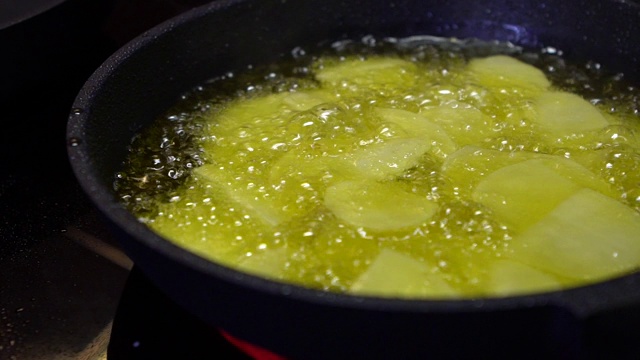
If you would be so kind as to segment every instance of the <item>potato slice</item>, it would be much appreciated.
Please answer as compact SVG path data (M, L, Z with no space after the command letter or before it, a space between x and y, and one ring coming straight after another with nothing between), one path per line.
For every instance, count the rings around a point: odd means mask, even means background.
M441 275L430 272L429 266L410 257L410 256L387 249L383 249L367 270L357 279L350 288L350 292L360 295L367 295L389 297L416 298L450 298L459 297L460 293L453 289Z
M499 260L491 264L488 273L489 279L486 285L486 293L492 296L505 296L520 295L550 291L559 290L563 284L554 276L530 266L511 260Z
M331 102L333 98L330 93L315 89L296 92L284 92L235 101L227 108L218 113L211 115L208 133L215 133L218 139L223 138L235 139L247 136L238 132L238 128L244 131L263 131L285 125L294 114L307 110L322 104Z
M637 269L640 265L640 214L617 201L590 189L582 189L564 201L543 218L523 233L512 240L511 247L513 251L511 258L549 272L576 279L594 281L613 277Z
M589 188L609 196L618 196L610 185L576 162L562 157L540 154L532 154L532 158L499 169L489 174L478 183L472 195L474 200L492 209L497 219L510 225L513 229L522 230L539 220L563 201L581 188Z
M553 92L545 92L538 96L534 99L536 115L532 120L545 130L557 135L568 135L602 129L610 124L596 107L578 95L566 92L555 91Z
M220 124L228 121L239 125L245 122L249 122L281 116L296 112L307 110L318 105L332 100L330 93L319 90L308 90L296 92L284 92L267 95L235 102L229 107L220 113L216 119Z
M224 236L220 237L216 231L216 224L211 224L209 221L214 213L211 209L211 205L205 202L209 195L207 189L196 186L189 193L183 196L177 201L165 202L158 205L158 215L146 223L157 233L198 254L203 257L211 259L225 258L236 253L235 245ZM226 219L218 219L223 221L230 217L226 214L221 214Z
M486 176L477 186L472 195L473 200L491 209L497 220L508 225L513 229L521 231L536 223L562 202L581 188L580 186L560 175L538 160L528 160L502 168Z
M287 152L281 157L275 161L269 172L269 182L274 185L286 181L293 179L297 179L301 182L315 183L319 181L324 182L328 182L336 178L344 179L343 178L357 175L352 164L337 156L324 156L320 155L312 156L299 151L293 150Z
M452 185L458 188L461 194L466 194L475 190L476 186L489 175L503 168L533 159L540 165L552 170L557 174L569 180L582 187L588 187L610 196L619 196L611 186L588 169L575 161L559 156L522 151L516 152L507 152L470 146L466 146L455 152L445 160L442 166L443 173Z
M476 107L457 101L450 101L437 106L420 109L420 115L429 121L441 127L453 141L457 147L462 147L468 145L476 145L481 143L486 138L495 135L492 129L491 123L492 119Z
M497 89L501 89L505 87L518 87L531 90L543 90L548 88L551 84L542 71L535 67L510 56L502 55L496 55L483 58L477 58L470 61L468 65L469 70L475 75L481 85L491 88Z
M423 155L431 149L432 145L431 143L420 138L394 138L367 146L346 155L344 161L349 163L360 177L377 179L381 180L393 178L401 174L408 169L418 164Z
M365 89L368 87L379 88L389 88L398 87L405 88L414 84L416 79L417 66L411 62L397 58L383 57L374 57L364 58L354 57L320 69L315 74L317 80L319 80L323 86L346 88Z
M289 256L285 247L274 249L268 249L257 252L252 252L251 256L243 255L237 264L240 269L249 273L273 279L281 279L286 271L285 264L289 260Z
M453 153L446 159L441 168L443 175L461 196L470 196L478 183L489 174L499 169L534 157L534 154L529 152L503 152L496 150L482 148L475 146L465 146Z
M307 182L334 182L349 179L363 179L367 178L379 180L393 179L412 167L417 166L424 154L430 150L432 146L430 142L420 138L392 138L384 141L372 144L341 155L334 155L318 154L312 155L293 150L288 152L275 162L270 172L269 179L273 185L292 177L296 177Z
M222 200L230 202L234 204L271 226L275 226L283 222L289 217L282 204L272 197L267 196L256 187L249 187L240 180L236 179L232 173L223 169L216 165L202 165L194 170L195 176L213 191L216 191Z
M371 230L384 231L396 230L419 225L431 218L437 210L438 205L424 197L406 191L397 183L381 183L371 180L361 180L359 181L344 181L328 187L325 193L324 203L339 219L350 225Z
M427 143L431 145L429 152L438 158L443 159L456 150L456 145L447 134L442 127L428 120L425 116L405 110L386 108L376 108L374 112L386 122L396 125L413 137L422 139Z

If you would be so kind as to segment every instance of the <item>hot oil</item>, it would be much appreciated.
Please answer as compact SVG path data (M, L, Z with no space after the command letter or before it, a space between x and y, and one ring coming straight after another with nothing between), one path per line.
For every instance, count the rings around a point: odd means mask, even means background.
M346 169L329 164L336 158L391 140L404 130L371 116L372 109L380 107L416 112L441 106L469 107L471 116L478 116L476 127L455 141L503 153L532 153L557 155L577 162L611 185L618 200L640 212L640 162L638 133L638 89L625 84L622 74L610 74L595 63L573 64L562 57L562 53L551 47L534 53L504 43L422 37L378 40L368 36L360 41L337 42L315 55L296 48L287 62L227 74L212 80L184 95L163 117L133 140L125 168L117 175L115 185L126 206L143 221L180 244L201 255L260 275L331 291L348 292L384 249L410 256L427 275L426 282L442 280L455 291L432 296L487 296L488 269L495 260L509 257L512 238L518 234L506 224L496 220L491 210L468 197L470 190L452 180L441 168L446 159L427 153L413 166L390 179L404 190L438 204L435 214L426 221L392 231L347 225L323 204L323 194ZM542 70L556 89L578 93L616 121L597 134L573 133L550 139L536 134L530 120L531 98L520 90L507 87L493 93L460 74L472 58L505 53ZM360 86L344 83L334 89L335 100L288 118L248 121L240 126L216 119L242 99L257 99L273 93L310 91L319 87L313 73L354 57L366 58L384 55L412 62L419 68L418 86L397 91L390 87ZM194 169L213 163L219 171L214 175L223 188L195 182ZM576 286L586 280L555 274L555 281L564 286ZM256 121L269 124L254 128Z

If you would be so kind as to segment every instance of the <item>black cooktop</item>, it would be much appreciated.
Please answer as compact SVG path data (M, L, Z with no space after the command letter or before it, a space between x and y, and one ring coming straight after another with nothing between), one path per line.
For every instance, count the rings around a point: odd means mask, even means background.
M176 359L211 359L246 360L253 359L224 337L219 330L203 323L176 305L169 299L148 280L135 266L130 273L121 298L114 321L107 353L108 360L153 359L167 358Z
M117 49L150 27L209 0L11 0L0 5L0 69L0 114L3 126L0 137L0 359L104 359L112 322L129 278L130 262L103 226L102 220L79 187L68 163L65 140L67 118L76 95L86 80ZM128 311L127 301L122 300L124 314Z

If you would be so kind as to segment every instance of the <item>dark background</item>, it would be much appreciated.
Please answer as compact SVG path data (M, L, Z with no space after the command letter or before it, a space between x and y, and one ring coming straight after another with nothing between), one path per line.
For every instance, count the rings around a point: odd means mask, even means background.
M208 1L200 0L10 0L0 3L0 171L0 359L95 359L103 355L111 323L131 264L101 225L100 219L78 186L68 163L65 140L66 121L75 97L84 83L106 58L131 39L160 22Z

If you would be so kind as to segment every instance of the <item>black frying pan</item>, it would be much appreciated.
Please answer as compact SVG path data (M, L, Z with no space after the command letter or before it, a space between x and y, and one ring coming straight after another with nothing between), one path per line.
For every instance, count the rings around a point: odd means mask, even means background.
M427 301L368 298L322 292L261 279L215 264L177 247L147 229L119 203L111 186L133 135L167 109L183 92L211 77L258 63L276 61L298 45L309 49L324 41L368 35L400 37L417 34L504 40L529 48L552 46L562 50L568 59L597 61L611 69L623 71L631 81L640 79L640 6L632 1L565 0L552 2L495 0L470 1L402 0L395 1L351 0L222 0L200 7L166 22L136 38L113 55L90 78L77 97L69 119L67 135L69 158L80 184L121 239L122 246L148 278L178 304L207 323L227 330L230 334L294 359L368 359L489 358L508 357L545 359L598 358L635 358L640 350L635 334L640 324L640 273L585 287L537 295L475 300Z

